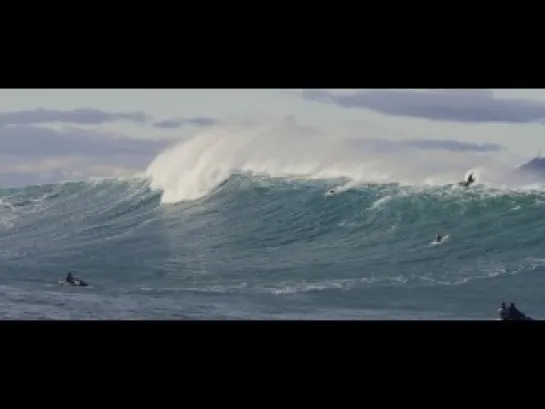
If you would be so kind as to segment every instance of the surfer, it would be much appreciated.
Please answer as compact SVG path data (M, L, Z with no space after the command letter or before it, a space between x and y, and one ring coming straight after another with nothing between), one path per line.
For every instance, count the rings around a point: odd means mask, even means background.
M460 182L460 185L467 187L471 185L471 184L475 182L475 178L473 176L473 172L468 176L467 181Z
M440 233L438 233L436 239L437 243L440 243L442 241L443 237L444 236Z

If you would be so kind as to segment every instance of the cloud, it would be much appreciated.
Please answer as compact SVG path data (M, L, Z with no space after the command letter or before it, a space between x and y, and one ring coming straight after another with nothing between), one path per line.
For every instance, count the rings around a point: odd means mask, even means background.
M56 130L37 126L10 126L8 127L0 127L0 150L1 154L24 155L38 155L48 156L75 155L96 156L119 155L119 154L152 156L169 145L173 141L166 140L155 141L147 140L139 140L124 138L115 138L104 133L76 128L60 130Z
M113 155L105 157L65 156L46 157L38 155L24 157L0 154L0 184L1 188L49 183L56 183L69 180L82 180L88 177L105 177L128 176L139 172L148 164L149 158L121 155Z
M34 125L59 122L80 125L96 125L118 121L126 121L144 124L154 119L152 117L141 112L109 112L97 109L78 109L66 111L39 109L37 110L16 111L8 112L0 112L0 127L11 125ZM208 117L194 117L192 118L168 119L155 122L153 125L158 128L178 128L191 125L202 126L207 126L214 125L218 120Z
M483 90L452 90L422 91L400 90L379 90L361 91L348 94L338 94L327 91L317 90L304 90L300 94L303 98L314 101L334 104L344 108L355 108L366 109L388 115L413 117L437 120L473 123L490 122L521 123L542 122L545 118L545 102L525 99L497 99L491 91Z
M140 112L110 112L94 109L80 109L65 111L40 109L22 111L0 112L0 180L1 186L49 181L53 182L77 177L117 175L144 169L155 156L177 140L176 138L164 138L153 140L133 139L114 132L90 130L68 125L52 128L44 124L56 123L83 125L97 125L109 122L124 120L142 124L149 124L154 118ZM188 125L206 126L215 124L215 118L196 117L158 122L155 126L159 128L173 128Z
M0 126L0 187L52 183L68 180L79 180L95 176L101 177L125 175L142 171L157 154L179 139L175 138L164 138L157 140L146 140L129 138L121 134L104 131L98 131L66 126L56 129L33 125Z
M2 163L0 169L4 172L32 175L57 172L62 175L70 175L79 173L83 174L82 169L86 172L105 174L117 174L128 169L142 169L142 161L137 158L117 155L107 158L99 163L96 162L96 158L92 158L83 156L47 157L37 157L30 161L21 161L17 158L6 155L1 155Z
M419 149L432 150L444 150L454 152L498 152L507 149L503 146L496 143L491 143L477 144L453 140L429 140L424 139L420 140L413 140L400 142L404 145Z
M480 153L489 152L498 152L506 149L503 145L492 143L477 144L453 140L441 140L427 139L405 140L400 141L384 139L351 139L353 145L378 152L400 152L406 149L427 150L439 150L453 152L476 152Z
M204 117L194 117L196 118L169 119L158 121L154 123L154 126L158 128L167 128L169 129L178 128L189 125L206 126L210 126L216 124L217 120L212 118Z
M21 125L40 124L58 122L69 123L83 125L94 125L117 121L129 121L144 124L149 118L146 114L139 112L108 112L96 109L78 109L67 111L39 109L37 110L15 111L9 112L0 112L0 126L11 125Z

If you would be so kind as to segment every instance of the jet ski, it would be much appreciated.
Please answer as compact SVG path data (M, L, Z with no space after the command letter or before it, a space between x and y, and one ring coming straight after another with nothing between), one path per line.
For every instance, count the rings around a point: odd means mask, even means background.
M534 320L533 318L525 316L525 317L517 319L513 319L509 318L507 319L503 318L499 318L496 320L505 321L517 321L524 320Z
M89 285L83 280L79 279L75 279L71 284L72 286L85 287Z
M498 310L499 316L499 320L504 321L518 320L516 321L524 320L533 320L532 318L527 316L516 308L513 303L508 310L505 303L502 303L502 306Z
M71 272L70 272L66 278L65 279L65 280L58 282L62 285L68 285L80 287L85 287L89 285L83 280L75 277L74 277Z
M65 280L59 281L59 284L63 285L67 285L79 287L86 287L89 285L83 280L79 279L75 279L71 282Z

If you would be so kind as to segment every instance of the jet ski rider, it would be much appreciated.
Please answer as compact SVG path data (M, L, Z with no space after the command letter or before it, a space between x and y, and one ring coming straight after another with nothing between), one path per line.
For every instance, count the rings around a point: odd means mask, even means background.
M71 272L69 272L66 277L66 282L70 283L71 284L75 283L73 282L75 281L73 276Z
M507 307L505 302L502 302L501 306L498 311L501 320L524 320L528 319L525 314L524 314L518 310L514 304L515 303L510 303L510 307Z

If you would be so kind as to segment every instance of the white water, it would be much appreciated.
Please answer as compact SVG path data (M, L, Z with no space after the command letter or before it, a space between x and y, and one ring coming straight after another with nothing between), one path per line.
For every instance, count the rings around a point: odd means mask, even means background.
M351 180L344 188L367 182L396 182L412 185L441 185L460 182L470 170L476 175L477 183L498 187L514 187L515 179L509 176L514 164L508 164L501 160L497 153L491 154L414 149L395 141L359 138L337 135L328 135L300 126L289 120L251 125L214 127L172 147L157 156L146 170L146 175L152 179L151 187L163 191L162 201L166 204L204 197L235 171L260 173L278 177L304 177L310 179L326 179L347 178Z

